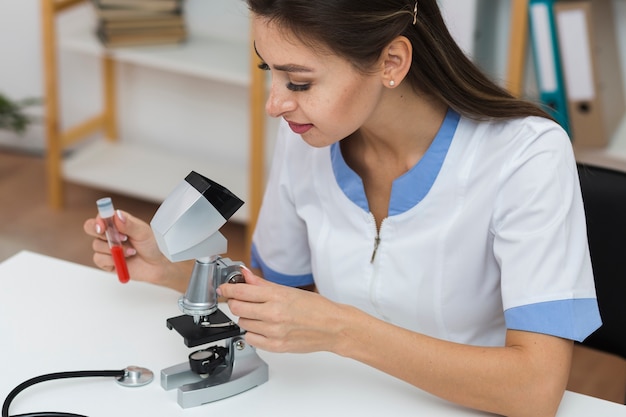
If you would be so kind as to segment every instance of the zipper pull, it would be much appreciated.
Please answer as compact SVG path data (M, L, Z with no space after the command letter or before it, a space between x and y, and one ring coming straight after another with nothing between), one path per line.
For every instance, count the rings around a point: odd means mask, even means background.
M380 237L377 235L375 239L374 249L372 255L370 262L370 263L374 263L375 258L380 242Z

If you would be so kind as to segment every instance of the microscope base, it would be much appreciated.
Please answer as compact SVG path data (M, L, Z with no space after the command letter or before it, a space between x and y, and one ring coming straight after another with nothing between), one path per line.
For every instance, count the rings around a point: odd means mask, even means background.
M161 370L161 386L166 390L178 389L178 404L183 408L190 408L239 394L266 382L269 378L268 365L259 357L254 348L244 343L237 342L243 342L243 338L239 338L231 344L231 354L235 355L234 362L231 369L225 369L217 374L202 378L190 369L189 363L184 363Z

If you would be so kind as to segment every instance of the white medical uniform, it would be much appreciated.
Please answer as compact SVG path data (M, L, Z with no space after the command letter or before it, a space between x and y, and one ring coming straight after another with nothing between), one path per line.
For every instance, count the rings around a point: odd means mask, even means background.
M351 305L398 326L446 340L484 346L503 346L506 328L549 334L580 341L600 326L586 233L585 219L574 156L567 134L554 122L536 117L505 121L477 122L449 110L438 134L420 162L393 183L388 215L378 229L370 211L361 179L345 162L338 143L324 148L312 148L282 122L269 180L253 241L253 266L261 268L266 279L286 285L299 286L315 283L320 293L331 300Z

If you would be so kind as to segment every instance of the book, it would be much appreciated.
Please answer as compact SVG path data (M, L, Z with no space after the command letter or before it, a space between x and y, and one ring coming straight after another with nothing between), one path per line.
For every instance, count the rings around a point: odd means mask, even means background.
M161 19L166 18L174 13L174 14L178 14L178 12L170 12L146 10L141 9L123 8L96 8L96 14L99 19L113 20L145 19Z
M181 43L188 37L182 8L183 0L92 0L98 22L95 32L102 45L109 47Z
M562 71L554 12L554 0L529 0L529 17L530 39L539 89L539 98L546 111L570 134L569 120L565 86Z
M168 12L177 11L182 8L182 0L93 0L100 9L106 10L110 8L115 8L123 10L133 9L136 10Z
M131 28L156 28L175 27L184 26L185 22L183 17L179 15L172 15L170 16L161 18L139 19L100 19L100 25L107 30Z
M619 126L626 113L626 105L623 93L624 86L619 67L619 50L617 44L617 34L613 21L613 10L611 0L593 0L595 1L555 2L555 11L559 37L559 43L567 94L567 101L570 117L573 144L575 148L605 147Z
M103 31L97 31L97 35L103 44L108 47L134 46L181 43L186 39L187 35L186 31L181 29L175 29L173 30L166 30L149 33L139 31L135 33L107 33Z
M186 33L186 28L183 26L174 26L170 27L157 27L147 30L144 28L125 28L107 29L103 27L98 27L98 33L105 37L122 36L153 36L164 35L169 36L174 35L178 35L182 33Z

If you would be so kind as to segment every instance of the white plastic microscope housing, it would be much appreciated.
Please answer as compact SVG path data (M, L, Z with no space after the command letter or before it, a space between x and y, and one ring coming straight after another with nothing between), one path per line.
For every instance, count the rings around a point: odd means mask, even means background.
M208 200L187 182L183 181L173 190L157 211L151 222L151 226L160 250L172 262L194 259L201 259L211 255L218 255L227 251L227 239L218 231L226 222L217 209L210 204Z

